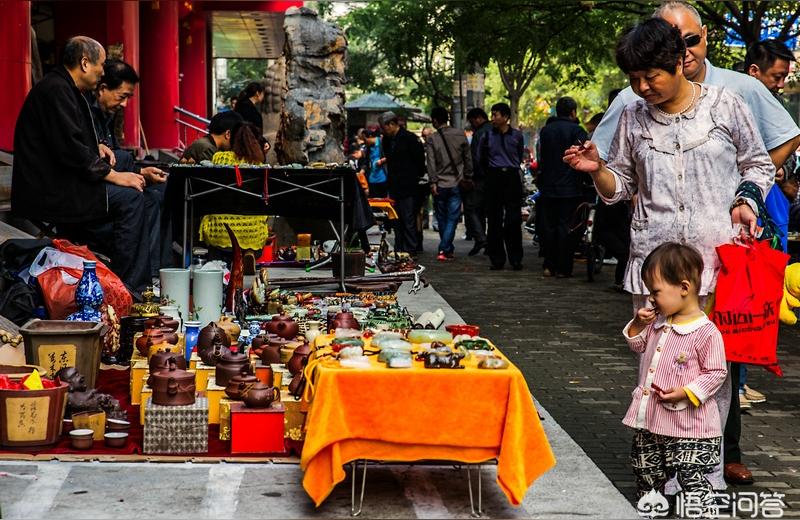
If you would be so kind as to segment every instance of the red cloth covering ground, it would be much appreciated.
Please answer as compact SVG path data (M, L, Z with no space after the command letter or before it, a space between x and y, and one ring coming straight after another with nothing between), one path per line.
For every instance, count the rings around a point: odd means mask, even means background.
M143 438L143 427L139 423L139 405L130 405L129 385L130 373L129 369L120 370L111 368L100 371L98 375L97 388L100 392L110 394L119 401L122 408L126 410L131 426L129 432L129 442L124 448L107 448L103 441L95 441L91 450L75 450L71 447L69 435L66 431L62 434L61 439L57 444L50 446L23 448L0 448L0 458L7 454L52 455L67 454L88 456L95 455L144 455L142 450ZM234 458L230 452L229 441L223 441L219 439L219 425L209 425L208 453L194 454L198 456ZM237 454L238 457L265 457L264 454L249 455L245 454ZM297 446L289 446L288 448L299 453L302 448ZM286 454L274 454L282 457ZM177 454L168 454L173 457Z

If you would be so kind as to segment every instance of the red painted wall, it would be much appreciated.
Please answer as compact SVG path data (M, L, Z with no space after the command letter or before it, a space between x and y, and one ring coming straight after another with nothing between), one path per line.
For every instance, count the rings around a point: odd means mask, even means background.
M0 150L12 151L14 130L17 117L27 94L31 87L30 7L30 1L0 1L0 37L0 78L3 78L3 93L0 97Z

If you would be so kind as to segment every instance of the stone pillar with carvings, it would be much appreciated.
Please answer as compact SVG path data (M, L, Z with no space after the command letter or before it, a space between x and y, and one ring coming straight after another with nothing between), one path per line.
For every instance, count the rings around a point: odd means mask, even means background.
M284 28L286 35L284 54L286 62L286 88L283 98L280 129L276 139L276 150L281 164L297 163L306 164L315 162L344 163L343 145L345 136L345 91L347 55L347 41L341 28L320 19L315 11L304 7L287 9L285 15Z

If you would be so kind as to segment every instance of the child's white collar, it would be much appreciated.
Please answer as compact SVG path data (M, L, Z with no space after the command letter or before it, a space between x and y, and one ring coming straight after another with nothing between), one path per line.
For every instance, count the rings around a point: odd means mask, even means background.
M659 315L653 325L653 329L660 329L666 326L668 326L677 333L683 335L689 334L697 330L710 321L707 316L704 314L690 321L678 324L672 323L667 323L667 318L661 315Z

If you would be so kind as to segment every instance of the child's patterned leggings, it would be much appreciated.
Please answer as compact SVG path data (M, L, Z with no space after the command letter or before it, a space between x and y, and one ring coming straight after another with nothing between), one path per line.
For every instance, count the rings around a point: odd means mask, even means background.
M713 489L706 477L720 462L720 437L697 439L671 437L655 434L645 430L636 430L632 444L631 461L640 497L653 489L663 494L665 483L675 475L684 492L696 494L702 504L706 506L713 503Z

